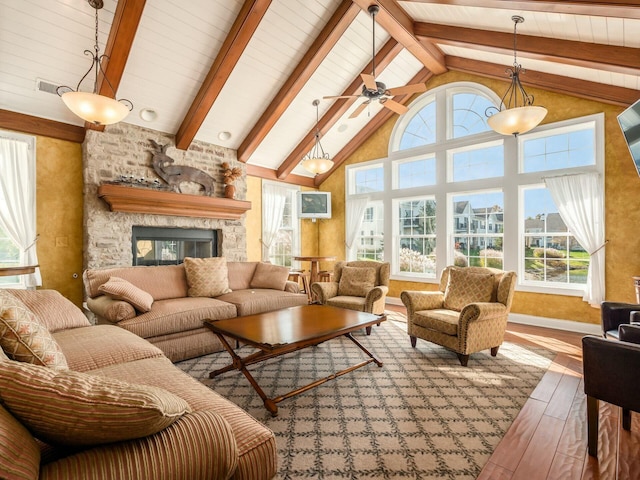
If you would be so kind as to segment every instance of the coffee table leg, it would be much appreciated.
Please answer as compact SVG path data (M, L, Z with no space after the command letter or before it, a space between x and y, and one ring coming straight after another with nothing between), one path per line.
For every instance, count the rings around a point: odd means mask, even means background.
M380 361L359 342L350 334L352 333L348 333L344 335L344 336L348 338L353 342L367 355L376 363L378 367L382 367L384 363Z

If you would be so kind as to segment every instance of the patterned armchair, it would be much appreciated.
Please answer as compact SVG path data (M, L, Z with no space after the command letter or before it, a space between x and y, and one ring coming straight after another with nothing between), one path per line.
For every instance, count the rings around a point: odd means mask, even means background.
M333 282L316 282L312 284L311 289L313 296L319 304L327 305L376 314L384 314L385 302L389 284L390 266L388 262L365 261L356 261L346 262L342 261L337 263L334 268ZM367 335L371 331L370 326L367 330Z
M491 355L496 356L505 334L508 316L511 306L516 280L515 272L498 270L493 268L471 267L460 268L449 266L443 270L438 291L429 292L419 291L403 291L400 298L407 308L407 326L412 345L415 349L417 337L445 347L457 353L461 365L467 366L469 354L491 348Z

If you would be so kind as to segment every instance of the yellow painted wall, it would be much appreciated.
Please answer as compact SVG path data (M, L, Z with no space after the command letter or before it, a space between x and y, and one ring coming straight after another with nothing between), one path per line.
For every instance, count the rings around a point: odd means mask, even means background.
M544 124L601 112L605 113L605 204L606 236L609 242L606 248L606 300L635 302L635 292L631 276L640 275L640 239L636 232L636 226L640 224L640 213L638 195L640 188L640 178L636 172L616 119L623 108L584 99L528 88L528 92L535 95L535 104L546 106L549 111ZM391 133L398 117L394 116L363 144L355 153L322 184L320 189L332 192L334 213L332 219L323 221L320 231L319 255L337 255L339 259L345 258L344 235L345 228L344 209L345 187L345 166L375 159L386 157ZM599 309L591 307L579 297L516 292L512 312L591 323L599 323ZM498 81L456 72L449 72L431 79L427 84L428 90L443 84L461 81L471 81L485 85L501 96L507 87L505 82ZM389 297L399 297L401 290L432 290L438 287L434 284L391 281Z
M83 296L82 270L83 266L83 195L82 158L82 144L38 136L36 140L36 226L39 237L37 244L37 251L44 289L55 289L78 306L82 306Z

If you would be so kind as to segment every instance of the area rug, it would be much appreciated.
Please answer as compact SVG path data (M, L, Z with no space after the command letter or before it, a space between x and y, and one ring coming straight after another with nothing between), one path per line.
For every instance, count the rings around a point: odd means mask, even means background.
M274 418L266 411L261 400L241 373L233 371L210 380L207 373L229 363L230 357L226 351L178 363L179 367L243 408L274 431L277 438L279 461L278 479L363 479L367 478L460 479L475 479L494 449L549 366L554 354L548 350L504 343L495 359L487 352L472 355L466 368L460 365L456 355L436 345L419 340L416 349L411 348L403 318L394 313L390 320L374 327L370 337L358 332L354 336L384 362L383 368L370 364L278 404L278 416ZM274 397L361 361L365 356L351 341L341 338L250 367L253 375L269 397ZM252 350L245 345L240 353L244 356Z

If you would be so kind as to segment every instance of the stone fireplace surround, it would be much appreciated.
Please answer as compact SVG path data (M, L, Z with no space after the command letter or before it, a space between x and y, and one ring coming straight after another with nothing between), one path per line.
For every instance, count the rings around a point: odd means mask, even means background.
M88 129L83 146L84 212L84 269L133 265L131 246L132 226L143 226L192 228L220 230L222 237L219 241L221 248L220 255L231 261L246 261L246 232L244 215L237 220L119 212L110 212L107 204L97 196L98 187L106 182L114 181L123 176L154 182L155 178L164 183L154 171L151 163L152 151L150 138L160 144L170 144L166 154L175 161L174 165L186 165L198 168L206 172L216 180L213 197L224 197L221 164L225 162L239 166L244 170L244 165L237 162L235 150L194 140L187 152L176 149L173 135L124 123L107 126L103 132ZM246 198L246 175L236 181L236 199ZM202 194L198 185L184 182L181 187L184 194Z

